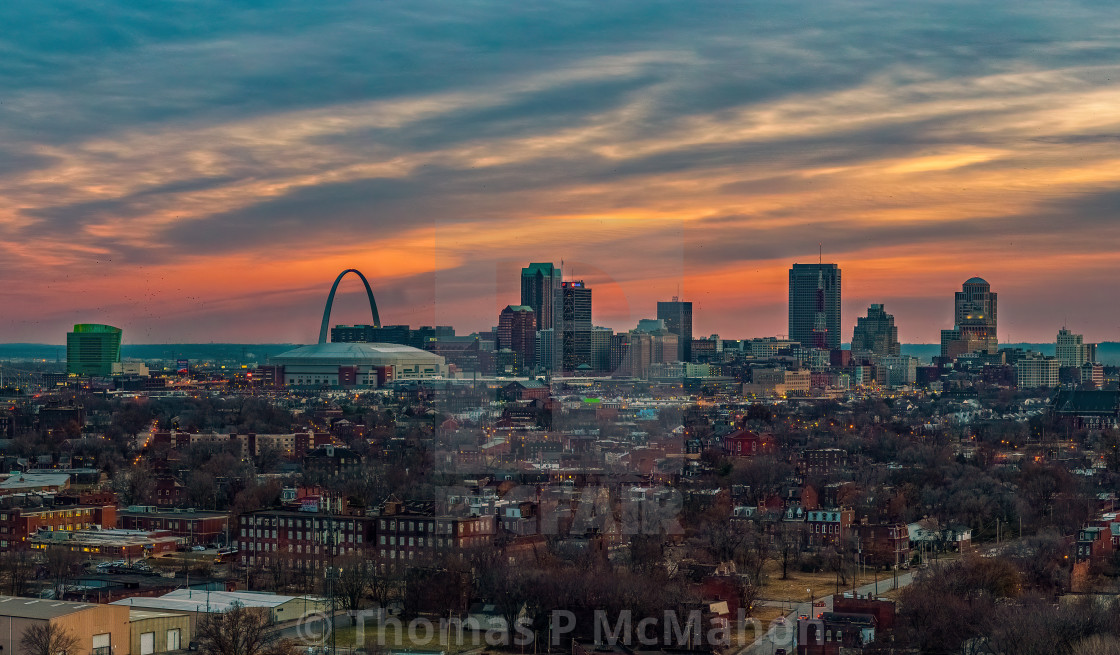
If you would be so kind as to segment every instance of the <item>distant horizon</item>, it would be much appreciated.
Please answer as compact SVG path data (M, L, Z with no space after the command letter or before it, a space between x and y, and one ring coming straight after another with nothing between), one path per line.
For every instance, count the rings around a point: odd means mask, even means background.
M370 278L385 323L488 329L505 305L520 303L518 271L530 262L561 263L566 279L584 279L595 291L594 322L625 330L674 295L695 302L695 334L785 333L787 271L793 263L828 261L843 269L843 338L870 303L884 304L908 342L933 343L953 322L952 296L970 276L983 276L1000 296L1000 339L1042 343L1065 324L1094 343L1120 337L1120 304L1100 301L1114 285L1120 248L1120 171L1115 154L1120 125L1120 18L1095 3L932 3L910 12L895 2L752 3L417 3L273 2L267 8L190 2L145 9L115 1L78 17L66 3L9 3L0 9L8 29L0 120L0 341L32 342L81 322L111 323L142 342L309 342L332 280L343 269L357 268ZM362 286L348 279L335 305L339 323L362 322Z

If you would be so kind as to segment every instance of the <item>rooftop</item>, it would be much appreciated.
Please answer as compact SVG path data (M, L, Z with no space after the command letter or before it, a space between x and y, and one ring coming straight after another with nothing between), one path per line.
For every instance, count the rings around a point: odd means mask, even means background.
M282 353L271 358L272 362L293 364L304 363L312 364L320 361L366 363L377 365L390 363L401 358L430 360L434 363L443 364L443 358L430 352L405 345L384 343L342 342L330 342L304 346Z
M9 490L35 488L47 486L61 486L66 485L69 481L70 475L66 473L48 473L27 472L10 475L0 483L0 490Z
M243 591L232 592L226 591L212 591L185 589L178 589L159 597L136 597L122 599L109 604L116 605L135 606L145 608L184 611L224 612L236 604L246 607L255 607L271 609L300 598L305 598L312 602L318 602L317 598L278 595L274 594Z
M34 619L49 619L96 607L96 604L16 597L0 596L0 615Z

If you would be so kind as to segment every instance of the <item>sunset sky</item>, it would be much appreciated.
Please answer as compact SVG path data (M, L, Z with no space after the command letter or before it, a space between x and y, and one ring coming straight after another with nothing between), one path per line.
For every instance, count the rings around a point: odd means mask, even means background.
M904 342L933 342L952 321L952 294L971 275L986 277L1000 297L1000 340L1051 341L1063 323L1093 341L1120 340L1120 303L1115 302L1120 238L1120 12L1107 2L708 2L310 1L50 2L0 3L0 286L0 342L61 342L75 321L122 326L125 342L313 342L329 286L343 268L359 268L371 279L384 324L452 324L463 334L495 325L500 307L519 303L519 269L531 261L553 261L594 289L594 323L625 330L677 293L695 303L695 334L742 338L786 333L787 267L823 257L843 268L843 341L871 302L886 303ZM335 304L335 323L369 322L360 281L349 278Z

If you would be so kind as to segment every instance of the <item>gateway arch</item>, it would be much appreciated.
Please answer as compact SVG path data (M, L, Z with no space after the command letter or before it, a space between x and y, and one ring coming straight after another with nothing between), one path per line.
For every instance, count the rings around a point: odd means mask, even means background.
M323 316L318 342L320 344L327 343L330 316L336 292L340 282L347 274L352 273L356 274L361 280L365 287L369 301L372 318L372 326L381 328L375 299L370 284L364 275L356 269L347 269L338 275L332 287L327 300Z

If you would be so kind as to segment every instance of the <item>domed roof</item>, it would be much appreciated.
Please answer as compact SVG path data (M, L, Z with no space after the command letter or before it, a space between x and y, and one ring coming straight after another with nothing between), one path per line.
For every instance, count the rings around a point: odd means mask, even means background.
M979 285L990 286L988 282L982 278L978 277L973 277L969 279L963 284L968 285Z
M443 358L430 352L404 345L381 343L343 342L330 342L299 347L270 358L273 363L288 364L308 364L315 363L385 365L404 360L419 360L443 364Z

